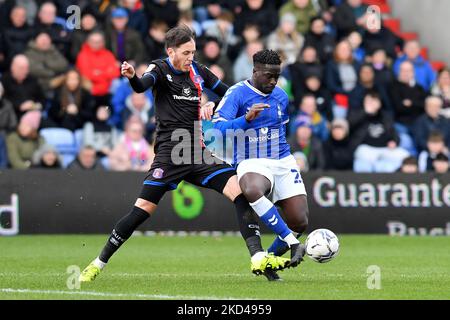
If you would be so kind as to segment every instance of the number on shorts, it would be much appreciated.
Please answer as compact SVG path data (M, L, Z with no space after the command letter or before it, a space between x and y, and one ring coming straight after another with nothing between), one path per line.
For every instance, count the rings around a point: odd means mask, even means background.
M296 183L300 183L302 182L300 178L300 173L298 169L291 169L291 173L292 172L296 174L294 180L295 185Z

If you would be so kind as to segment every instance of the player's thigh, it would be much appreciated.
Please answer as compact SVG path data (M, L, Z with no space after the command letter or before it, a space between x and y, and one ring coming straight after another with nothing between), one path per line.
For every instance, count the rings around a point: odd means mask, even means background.
M236 177L236 172L234 168L227 163L209 164L203 163L205 164L199 164L193 165L193 170L183 179L186 181L195 185L211 189L223 194L231 193L236 195L230 200L234 200L234 197L241 193L237 183L237 179L232 177Z
M137 206L142 206L146 207L141 209L148 211L144 208L151 208L155 209L161 199L167 191L171 191L176 189L178 184L190 171L190 166L182 165L176 165L154 161L145 179L144 180L141 192L136 203Z
M257 199L266 194L270 193L274 183L274 177L272 171L270 167L270 160L264 159L249 159L243 161L238 165L237 169L237 173L240 187L246 197L251 201L253 197Z

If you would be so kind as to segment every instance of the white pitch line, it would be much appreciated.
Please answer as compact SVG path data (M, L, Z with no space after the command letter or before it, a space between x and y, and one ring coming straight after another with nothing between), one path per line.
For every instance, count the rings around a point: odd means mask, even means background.
M74 291L54 290L42 290L24 289L4 288L0 288L0 292L9 293L27 293L46 294L69 295L78 295L93 296L104 297L119 298L128 297L132 298L153 299L171 299L180 300L184 299L195 300L251 300L247 298L224 297L206 296L196 296L176 295L154 294L136 294L114 293L103 292L85 291L80 291L72 290Z
M186 273L184 274L158 273L109 273L105 272L104 274L108 276L119 277L209 277L213 278L222 277L250 277L254 276L250 273L246 274L237 273L217 274L210 274L200 273L194 274ZM54 272L48 273L26 272L20 272L16 273L10 272L0 272L0 277L6 277L15 276L24 277L31 276L35 277L66 276L66 273L58 273Z

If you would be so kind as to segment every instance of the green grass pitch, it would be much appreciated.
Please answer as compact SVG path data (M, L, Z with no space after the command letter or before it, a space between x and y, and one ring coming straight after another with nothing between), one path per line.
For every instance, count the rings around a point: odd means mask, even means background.
M92 283L82 284L80 289L72 288L77 285L73 280L78 266L82 269L96 256L106 240L106 236L32 236L0 237L0 299L247 299L450 299L450 237L403 237L340 235L340 253L333 261L323 264L316 263L308 258L297 268L280 272L284 282L269 282L262 276L257 277L251 274L248 254L242 239L234 236L212 237L190 236L183 237L143 236L132 237L110 261L103 273ZM367 283L374 283L367 272L369 266L379 266L381 289L369 289ZM272 237L264 236L263 243L266 247L270 244Z

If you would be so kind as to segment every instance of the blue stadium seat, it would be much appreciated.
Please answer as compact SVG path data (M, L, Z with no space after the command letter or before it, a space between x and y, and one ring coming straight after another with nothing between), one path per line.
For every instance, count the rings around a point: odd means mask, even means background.
M40 130L40 135L45 139L47 144L54 146L63 159L63 166L65 169L70 162L74 160L78 152L78 148L76 143L75 136L70 130L62 128L45 128Z

